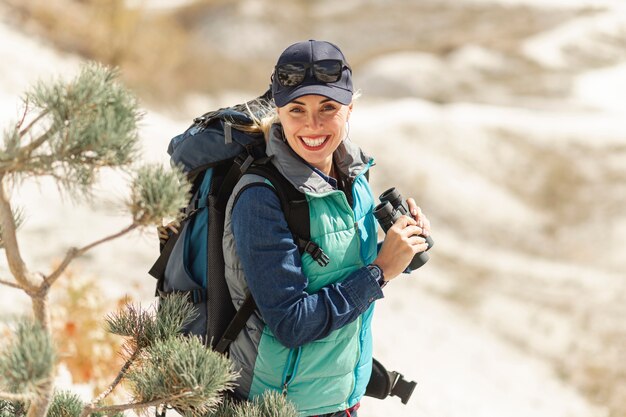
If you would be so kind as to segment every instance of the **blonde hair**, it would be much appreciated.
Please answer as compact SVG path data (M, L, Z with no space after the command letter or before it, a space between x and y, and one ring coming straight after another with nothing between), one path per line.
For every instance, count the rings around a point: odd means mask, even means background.
M262 132L267 142L269 136L269 132L272 125L280 122L278 115L277 109L273 102L260 98L259 98L250 102L246 103L246 107L248 115L253 121L253 125L245 127L245 131L256 133ZM354 102L360 98L362 94L360 89L353 93L352 102Z

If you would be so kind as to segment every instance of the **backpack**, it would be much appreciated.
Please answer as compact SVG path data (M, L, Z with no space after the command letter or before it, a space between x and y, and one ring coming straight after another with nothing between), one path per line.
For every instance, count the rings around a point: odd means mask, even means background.
M289 227L301 254L307 253L323 267L330 261L323 249L310 240L309 208L305 196L280 174L265 153L265 141L262 133L249 129L254 124L249 113L258 111L260 102L269 102L272 93L268 91L261 96L246 103L209 112L195 119L189 128L171 140L167 150L173 165L181 166L192 184L191 197L187 206L181 209L182 219L178 233L170 233L167 241L161 245L160 255L148 273L157 279L155 295L161 299L173 293L183 293L197 308L198 316L183 329L184 334L199 336L209 348L221 353L227 353L228 347L243 328L257 306L249 293L238 310L234 308L225 278L222 244L226 205L238 180L246 173L260 175L270 181L279 199ZM406 403L417 383L405 381L401 374L388 371L375 359L372 374L366 395L382 399L390 395L397 395Z

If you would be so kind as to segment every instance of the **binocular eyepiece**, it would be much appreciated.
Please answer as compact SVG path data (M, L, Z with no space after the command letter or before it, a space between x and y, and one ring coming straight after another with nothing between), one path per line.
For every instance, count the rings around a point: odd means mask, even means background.
M372 212L386 234L389 229L402 215L406 215L412 217L409 211L408 205L399 192L394 188L390 188L379 196L381 203L376 206ZM429 247L423 252L417 253L412 260L408 267L410 270L414 270L424 265L430 259L426 251L430 250L435 243L430 236L424 238Z

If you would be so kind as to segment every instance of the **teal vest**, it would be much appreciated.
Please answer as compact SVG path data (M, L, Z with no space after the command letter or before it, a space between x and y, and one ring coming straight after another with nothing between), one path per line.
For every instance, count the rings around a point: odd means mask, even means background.
M274 336L267 326L262 330L249 397L259 396L267 389L281 391L296 405L302 416L325 414L350 408L363 397L371 372L372 348L371 321L373 306L353 322L333 332L323 339L292 349L283 346ZM372 162L355 178L353 188L353 208L342 191L330 191L323 193L305 193L309 204L311 240L324 249L332 261L323 268L306 253L302 257L303 271L309 281L307 292L312 294L327 285L341 281L352 272L372 262L377 252L377 227L372 213L374 201L370 187L363 175Z

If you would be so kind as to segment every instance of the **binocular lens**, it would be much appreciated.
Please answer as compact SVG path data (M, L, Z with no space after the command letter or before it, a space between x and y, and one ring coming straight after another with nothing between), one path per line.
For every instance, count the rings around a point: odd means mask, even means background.
M389 202L385 201L377 205L374 209L373 213L375 217L381 225L384 231L388 230L388 229L394 222L393 216L394 212L393 213L393 208Z
M400 214L408 214L408 207L404 201L402 196L394 186L381 194L379 198L380 198L381 202L385 202L385 201L389 202L394 210L400 210Z
M401 202L402 198L402 197L395 187L393 187L383 192L379 197L382 202L387 201L391 203L394 208L396 206L395 201L396 203L399 199Z

